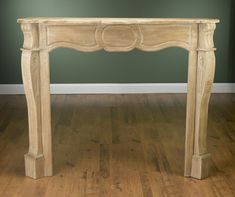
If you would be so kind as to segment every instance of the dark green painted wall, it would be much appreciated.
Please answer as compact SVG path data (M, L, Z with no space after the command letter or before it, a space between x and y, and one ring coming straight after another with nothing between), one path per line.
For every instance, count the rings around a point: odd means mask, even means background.
M96 1L92 0L22 0L7 0L0 2L1 29L0 34L1 43L0 47L1 51L0 58L0 84L21 83L20 58L20 48L22 45L23 37L19 27L16 23L17 18L21 17L36 16L86 17L195 17L218 18L222 21L217 27L215 36L217 63L215 82L234 82L235 75L234 70L234 40L230 36L234 31L232 24L234 21L234 16L231 10L234 3L230 0L179 0L175 1L171 0L100 0ZM160 82L186 82L187 76L187 50L176 48L171 48L156 52L147 53L136 50L126 53L109 53L102 51L87 53L78 52L70 49L58 49L50 53L51 75L51 83L91 83L95 82L100 83L116 83L114 82L126 83L137 82L142 83L147 82L151 83Z

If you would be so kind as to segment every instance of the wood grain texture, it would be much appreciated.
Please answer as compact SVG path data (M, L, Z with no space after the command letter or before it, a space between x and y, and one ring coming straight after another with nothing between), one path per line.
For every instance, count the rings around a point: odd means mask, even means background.
M235 107L235 94L212 94L209 113L208 132L208 149L211 153L211 176L201 181L196 179L189 178L185 179L182 175L183 171L184 155L186 94L138 94L131 95L52 95L52 117L54 168L54 176L42 179L34 180L24 176L24 163L22 155L28 150L28 130L26 101L24 95L0 96L0 196L19 197L40 197L93 196L152 197L161 197L165 196L174 197L196 197L200 196L211 197L235 197L235 191ZM113 143L112 135L115 139Z
M194 144L195 118L195 114L196 94L196 80L197 64L197 57L198 52L197 51L193 51L189 53L188 75L188 88L187 93L187 105L186 118L187 116L186 123L186 129L185 148L185 168L184 175L188 177L192 176L191 175L192 158L194 150Z
M30 17L26 18L21 18L16 21L19 23L48 23L46 24L53 23L51 24L58 23L62 23L62 24L66 23L71 24L75 23L84 24L90 23L95 24L103 23L104 24L110 24L110 23L114 24L118 23L119 24L146 24L150 24L171 23L178 23L176 22L183 23L218 23L219 21L218 19L192 18L77 18L51 17Z
M44 36L46 41L46 46L39 46L38 49L34 48L34 50L52 50L59 47L66 47L81 51L94 51L103 49L107 51L129 51L135 48L146 51L155 51L170 47L181 47L187 50L195 50L197 46L193 45L194 35L194 27L199 24L214 24L220 22L215 19L160 19L156 18L149 19L127 18L82 18L26 18L17 20L23 26L22 31L25 31L26 27L32 24L40 28L40 26L44 26L46 30L44 34L41 31L40 36ZM29 34L25 33L26 44L30 38ZM25 44L24 48L29 48L29 46Z
M216 19L157 19L117 18L115 19L109 18L26 18L24 19L18 19L24 36L24 42L22 50L22 72L28 105L30 146L28 156L26 156L26 175L34 178L38 178L42 176L50 176L53 174L52 163L52 143L50 107L50 91L49 86L50 82L49 67L49 52L55 48L64 47L70 48L81 51L89 52L103 49L110 52L125 52L130 51L136 48L145 51L156 51L170 47L180 47L189 51L188 87L187 106L185 150L185 168L184 175L200 179L206 178L209 174L209 155L207 151L207 121L208 105L214 76L215 66L214 44L213 37L216 25L219 21ZM113 141L119 142L123 134L116 134L114 131ZM31 161L34 156L35 161ZM137 141L141 139L136 138Z
M194 145L195 125L195 113L196 105L195 107L196 101L196 89L197 75L198 55L198 51L194 50L189 52L188 61L188 77L187 98L186 120L185 149L185 165L184 176L191 177L192 158L194 150ZM195 39L191 41L195 44L194 45L198 46L198 37L199 36L196 35L192 36ZM198 26L194 26L194 34L197 34L198 30Z
M46 25L47 49L52 50L59 47L65 47L72 48L76 50L88 52L89 51L94 51L103 49L107 51L130 51L136 48L145 51L155 51L160 50L164 48L175 46L184 48L188 50L196 49L197 46L192 43L194 39L195 34L193 34L192 30L195 24L148 24L133 24L129 25L125 24L111 24L101 24L93 25L89 24L85 25L84 24L80 25Z
M208 105L210 97L210 94L214 78L215 68L215 61L214 46L213 37L215 26L214 24L199 24L199 35L198 46L199 44L198 58L196 86L196 95L195 126L194 152L192 163L192 168L191 175L196 178L201 179L209 176L210 155L207 150L207 127L208 109Z
M30 143L28 155L25 155L25 168L27 176L32 176L33 178L42 177L43 175L44 162L42 142L42 134L41 113L41 109L40 86L40 66L38 66L39 62L39 52L24 51L22 54L22 70L24 85L24 87L27 97L29 124L29 139Z
M24 87L26 93L28 109L29 125L29 142L30 140L29 151L25 156L25 164L26 175L34 178L38 178L44 176L52 176L52 162L51 139L51 120L50 108L49 73L49 65L48 52L42 51L24 50L22 53L22 72ZM39 34L42 30L39 31L38 25L32 24L26 24L22 25L22 29L27 39L24 43L24 48L39 48L37 47L43 43L39 38Z

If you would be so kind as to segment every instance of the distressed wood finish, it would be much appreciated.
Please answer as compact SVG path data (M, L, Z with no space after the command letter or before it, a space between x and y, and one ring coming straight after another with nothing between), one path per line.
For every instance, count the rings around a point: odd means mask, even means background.
M199 179L206 178L209 174L209 162L210 156L206 149L207 120L208 104L214 76L215 64L213 37L215 26L219 21L210 19L169 19L101 18L27 18L18 20L24 35L24 42L22 50L22 72L28 107L29 125L29 151L25 158L26 175L35 179L44 176L52 176L51 127L49 77L49 52L55 48L64 47L86 52L95 51L103 49L111 52L120 51L125 52L133 50L135 48L145 51L156 51L170 47L180 47L189 51L188 89L187 106L186 130L185 149L185 176L193 177Z
M49 63L48 52L46 51L23 50L22 55L22 73L25 91L27 98L28 107L29 127L29 152L25 156L25 163L26 175L35 178L52 175L52 159L51 142L50 103L49 78ZM38 25L32 24L25 24L21 26L21 27L25 37L24 48L38 48L40 44L39 39L39 30Z
M200 197L235 197L235 130L235 94L212 94L210 103L211 109L209 113L208 136L208 147L212 154L211 176L202 181L189 178L185 179L182 175L183 171L184 149L184 123L186 100L186 94L130 94L124 95L52 95L52 130L57 130L53 133L54 157L54 176L52 177L35 181L24 176L24 164L22 158L22 154L27 151L27 114L25 96L19 95L0 95L0 197L7 197L92 197Z
M195 103L196 107L195 116L195 126L194 149L194 153L192 161L192 168L191 175L199 179L207 177L209 175L210 155L207 151L207 127L208 107L209 99L214 77L215 67L215 56L214 51L213 36L215 28L215 24L199 24L198 55L197 73L196 88L196 96Z

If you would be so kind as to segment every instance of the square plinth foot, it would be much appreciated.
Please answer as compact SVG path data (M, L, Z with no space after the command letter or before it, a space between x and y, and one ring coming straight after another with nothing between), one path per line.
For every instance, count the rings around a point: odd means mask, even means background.
M210 159L211 155L208 153L209 154L198 155L194 155L192 159L192 164L191 177L198 179L203 179L208 177L209 176L210 168Z
M25 154L25 172L26 176L30 177L34 179L38 179L39 178L44 177L44 159L43 155L36 157L29 154Z

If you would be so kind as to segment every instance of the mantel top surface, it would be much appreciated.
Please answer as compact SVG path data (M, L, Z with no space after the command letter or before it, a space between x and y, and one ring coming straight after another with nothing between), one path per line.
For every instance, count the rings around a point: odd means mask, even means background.
M100 24L98 23L107 24L123 23L126 24L148 24L169 23L218 23L219 21L218 19L214 19L194 18L72 18L52 17L31 17L27 18L21 18L16 21L19 23L48 23L65 24L67 23L72 24L70 23L77 24Z

